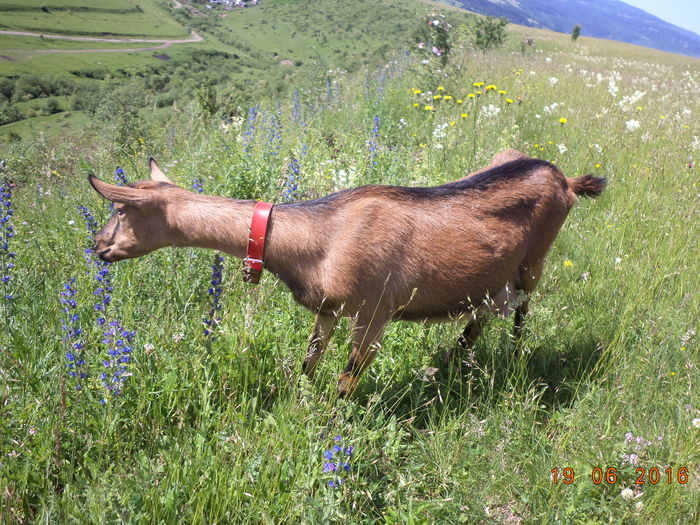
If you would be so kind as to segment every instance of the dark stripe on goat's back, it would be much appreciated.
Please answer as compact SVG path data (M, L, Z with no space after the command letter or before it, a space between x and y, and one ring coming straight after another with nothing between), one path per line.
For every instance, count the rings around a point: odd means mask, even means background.
M438 186L428 187L378 186L366 186L340 191L315 200L279 205L290 208L297 208L320 205L331 205L339 200L352 200L359 197L371 195L384 196L390 196L397 199L412 199L416 200L431 199L458 194L464 191L482 191L487 190L494 184L506 181L516 181L526 176L536 169L542 167L558 169L550 163L544 160L527 158L528 159L520 159L497 166L481 173L453 182Z

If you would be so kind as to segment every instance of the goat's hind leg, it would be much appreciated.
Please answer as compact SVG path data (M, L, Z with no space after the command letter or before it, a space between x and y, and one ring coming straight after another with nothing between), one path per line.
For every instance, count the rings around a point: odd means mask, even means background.
M337 323L337 317L318 314L315 323L313 332L307 352L305 360L302 367L302 371L311 379L314 375L317 364L326 348L329 340L333 336Z
M524 265L520 266L517 286L518 304L515 310L513 332L513 336L516 346L522 335L526 316L528 312L530 295L534 290L540 279L542 274L544 261L542 260L534 264L528 266Z

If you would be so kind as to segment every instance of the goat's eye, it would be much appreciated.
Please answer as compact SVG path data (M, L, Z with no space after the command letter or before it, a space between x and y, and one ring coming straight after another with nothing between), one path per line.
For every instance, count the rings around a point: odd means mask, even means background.
M117 209L116 211L117 215L122 216L125 214L124 210L122 209Z

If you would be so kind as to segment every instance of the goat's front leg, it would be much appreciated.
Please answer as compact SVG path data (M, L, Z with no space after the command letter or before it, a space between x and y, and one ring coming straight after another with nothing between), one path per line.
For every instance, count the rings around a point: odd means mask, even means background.
M385 317L377 318L376 316L371 320L363 322L358 317L353 332L353 348L350 354L348 363L344 371L339 378L338 389L340 397L345 397L351 394L357 386L360 376L369 366L375 357L380 347L379 339L382 337L384 327L388 319Z
M519 303L515 311L513 333L513 337L516 343L520 340L522 333L526 316L528 311L530 294L533 292L541 277L543 270L544 259L528 265L522 265L519 270L519 275L517 289L518 296L525 296L519 300Z
M487 322L487 314L479 312L475 312L469 321L458 339L458 345L461 350L466 350L471 349ZM455 357L459 357L456 354Z
M328 343L334 332L337 324L337 317L318 314L315 323L313 332L310 343L308 347L306 357L301 370L311 379L314 375L317 364L326 348Z

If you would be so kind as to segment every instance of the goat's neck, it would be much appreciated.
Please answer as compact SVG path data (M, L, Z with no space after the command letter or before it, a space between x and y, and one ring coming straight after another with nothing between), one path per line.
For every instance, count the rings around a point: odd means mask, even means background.
M239 258L245 258L255 202L248 200L239 200L221 197L191 194L188 198L168 208L168 221L174 236L171 242L176 246L191 246L217 250ZM323 255L322 228L318 227L325 222L310 214L286 209L276 206L273 210L267 236L265 254L266 266L286 282L300 279L303 269L314 265Z
M246 201L213 196L199 195L194 195L185 200L168 207L167 218L173 237L172 244L176 246L189 246L214 249L241 258L245 256L249 234L250 222L254 207L254 201Z

